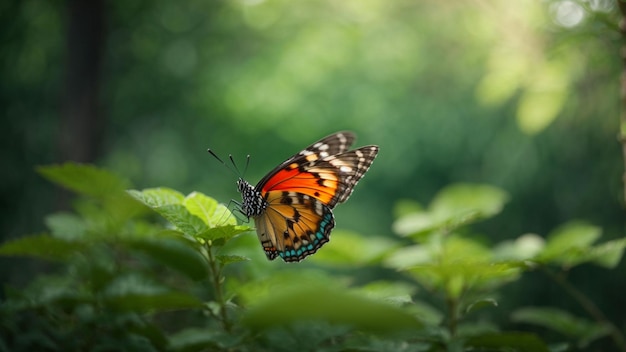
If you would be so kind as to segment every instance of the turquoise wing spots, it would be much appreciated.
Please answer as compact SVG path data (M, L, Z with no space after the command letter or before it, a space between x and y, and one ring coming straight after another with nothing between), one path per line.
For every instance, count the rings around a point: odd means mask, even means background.
M258 235L267 257L272 260L279 256L286 262L297 262L316 252L320 248L329 241L330 233L335 224L332 209L315 198L295 192L274 191L267 194L268 206L266 212L255 219Z
M317 232L313 235L308 235L313 241L307 245L303 245L296 249L290 246L286 247L286 250L278 253L283 260L287 262L299 262L307 256L315 253L323 245L329 241L329 236L334 224L333 215L329 208L328 213L324 214L323 220L320 222L320 226Z

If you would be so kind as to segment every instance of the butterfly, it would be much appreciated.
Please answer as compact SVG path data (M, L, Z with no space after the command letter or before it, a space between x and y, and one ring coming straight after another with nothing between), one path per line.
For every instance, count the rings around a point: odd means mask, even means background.
M239 204L239 211L249 219L254 218L257 234L269 261L279 257L286 262L298 262L312 254L329 241L330 232L336 226L332 210L337 204L345 202L351 195L355 186L368 170L379 152L379 146L371 145L349 150L356 137L352 132L344 131L332 134L314 143L286 160L271 171L254 186L242 178L238 178L237 185L243 201Z

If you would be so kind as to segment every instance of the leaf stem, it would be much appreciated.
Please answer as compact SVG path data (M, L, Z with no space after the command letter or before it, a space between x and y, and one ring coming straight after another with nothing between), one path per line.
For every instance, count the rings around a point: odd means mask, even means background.
M216 258L214 257L211 244L207 243L207 249L209 261L209 266L211 273L213 286L216 300L219 305L219 317L223 327L227 332L230 332L232 327L231 323L228 318L226 307L226 304L222 290L223 279L221 275L221 269L218 264Z
M451 337L455 336L457 331L458 315L457 317L458 307L458 300L454 298L448 297L446 298L446 302L448 310L448 329Z
M609 320L606 317L591 299L565 279L564 275L559 275L548 268L542 265L542 270L553 280L558 284L572 297L576 300L585 311L599 323L609 328L611 336L616 346L621 351L626 352L626 340L617 327Z

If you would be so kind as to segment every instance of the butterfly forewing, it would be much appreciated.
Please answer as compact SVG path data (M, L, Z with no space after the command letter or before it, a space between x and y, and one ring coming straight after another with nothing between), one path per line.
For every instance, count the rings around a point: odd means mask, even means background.
M301 164L294 162L275 172L261 187L262 193L277 190L284 190L302 193L316 198L332 208L337 204L346 201L351 194L355 186L369 168L377 154L378 146L368 146L351 151L336 155L332 155L324 158Z
M277 172L285 168L286 166L294 163L299 164L304 164L325 157L342 153L348 150L354 141L356 136L351 132L347 131L342 131L330 135L312 144L289 158L282 163L269 173L257 183L257 188L264 184Z

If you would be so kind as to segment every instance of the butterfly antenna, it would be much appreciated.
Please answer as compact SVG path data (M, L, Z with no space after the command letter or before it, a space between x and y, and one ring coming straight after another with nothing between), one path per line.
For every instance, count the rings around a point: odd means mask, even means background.
M216 159L232 172L239 176L241 174L240 173L236 165L232 156L233 155L229 155L229 158L231 162L232 166L232 167L226 163L209 148L207 151Z
M246 158L246 162L243 174L244 175L246 174L250 161L250 155L247 155Z
M238 176L241 176L241 173L235 162L233 156L232 158L232 154L229 154L229 158L232 165Z
M224 161L220 158L210 149L210 148L206 150L216 159L220 162L225 165Z

